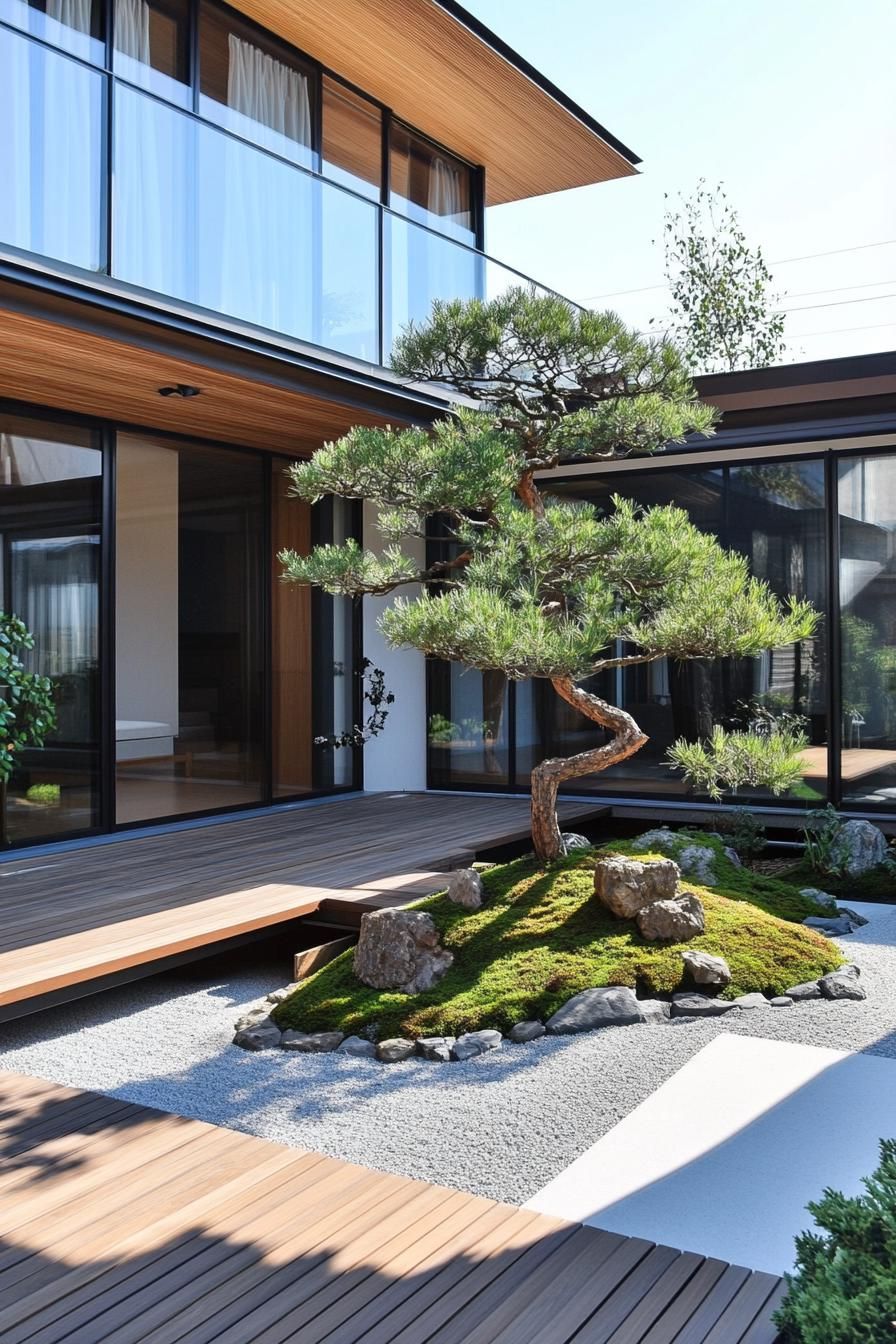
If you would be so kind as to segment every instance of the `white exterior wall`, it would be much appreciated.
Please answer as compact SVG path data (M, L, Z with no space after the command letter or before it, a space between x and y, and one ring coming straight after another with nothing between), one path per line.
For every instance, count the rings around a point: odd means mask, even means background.
M396 695L383 731L364 747L364 788L370 791L418 791L426 789L426 703L425 660L422 654L412 650L394 650L389 647L377 627L377 618L393 599L367 596L363 599L363 649L365 656L385 672L386 690ZM374 552L383 550L382 538L376 528L374 507L365 501L363 508L363 544ZM404 544L404 549L416 556L423 568L426 544L422 541ZM417 589L407 588L399 590L413 596Z

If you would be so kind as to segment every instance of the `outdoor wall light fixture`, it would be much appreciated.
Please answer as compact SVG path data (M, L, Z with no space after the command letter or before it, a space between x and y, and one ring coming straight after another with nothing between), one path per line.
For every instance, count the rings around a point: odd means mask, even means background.
M200 395L201 388L180 383L175 385L162 387L158 389L159 395L164 397L177 396L184 398L190 398Z

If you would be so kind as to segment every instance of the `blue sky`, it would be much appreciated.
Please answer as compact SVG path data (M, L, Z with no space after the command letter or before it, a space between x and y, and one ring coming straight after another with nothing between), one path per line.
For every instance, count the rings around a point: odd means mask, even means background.
M469 8L643 158L640 176L490 210L487 243L490 253L581 302L614 307L637 326L665 313L664 289L595 300L595 296L662 283L661 232L665 193L690 192L700 177L724 183L751 242L761 244L789 309L787 332L791 358L806 360L896 347L896 0L609 0L466 0ZM784 259L885 241L889 244L787 263Z

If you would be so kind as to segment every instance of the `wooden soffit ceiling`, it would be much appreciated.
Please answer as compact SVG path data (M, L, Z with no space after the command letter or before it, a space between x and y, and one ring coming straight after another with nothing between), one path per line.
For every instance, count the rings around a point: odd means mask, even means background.
M485 170L487 205L495 205L635 174L637 157L456 5L429 0L235 0L238 9L388 106L397 116Z
M87 416L301 457L308 455L323 442L340 436L355 424L385 425L386 416L258 376L221 368L195 357L186 357L174 348L164 351L0 306L0 399L8 398ZM199 395L189 398L159 395L159 388L180 383L200 388ZM392 423L401 423L401 417L389 416Z

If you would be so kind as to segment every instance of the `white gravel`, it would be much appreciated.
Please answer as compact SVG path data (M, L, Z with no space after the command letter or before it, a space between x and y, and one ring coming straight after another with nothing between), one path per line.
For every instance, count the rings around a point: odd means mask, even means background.
M840 942L846 955L860 966L868 997L864 1002L810 1003L661 1026L636 1026L503 1048L460 1065L409 1061L389 1067L337 1055L297 1056L278 1051L250 1054L229 1045L238 1012L284 981L283 968L250 948L229 962L199 964L0 1027L0 1067L108 1094L391 1171L522 1204L722 1030L896 1057L896 906L862 906L870 925Z

